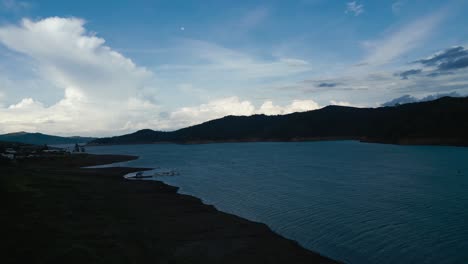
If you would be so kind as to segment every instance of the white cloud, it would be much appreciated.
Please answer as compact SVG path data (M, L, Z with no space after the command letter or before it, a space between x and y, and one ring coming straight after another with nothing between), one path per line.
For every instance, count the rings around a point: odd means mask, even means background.
M159 108L150 102L132 98L126 101L118 102L112 102L100 105L87 102L80 95L69 93L66 97L55 104L50 106L45 106L41 103L31 98L26 98L17 103L12 105L7 108L0 109L0 132L4 133L9 132L21 131L40 132L63 135L106 135L118 133L125 133L133 130L134 128L128 126L128 121L131 120L135 123L140 123L145 122L150 118L156 119Z
M282 112L278 113L279 114L286 114L296 112L308 111L317 109L320 107L319 106L315 101L311 100L293 100L293 102L289 105L284 108Z
M65 18L53 17L35 21L23 19L19 25L0 26L0 43L27 58L34 68L38 79L63 91L63 98L55 102L45 104L38 101L34 95L28 95L8 107L0 108L0 132L11 132L23 130L65 135L71 134L96 135L120 134L142 128L165 129L169 130L229 115L248 115L257 113L278 114L314 109L319 106L311 100L297 100L286 106L278 106L266 101L261 107L255 107L249 100L242 101L236 97L217 97L222 99L202 98L205 103L195 107L179 107L174 110L166 109L164 113L159 105L154 104L156 91L151 85L157 81L151 71L137 65L130 59L117 52L105 44L105 40L85 28L85 21L78 18ZM249 81L275 77L283 77L310 70L309 62L300 59L284 57L265 60L259 59L244 53L203 41L183 40L179 51L183 51L186 64L166 66L180 81L180 85L174 85L174 89L190 90L198 94L200 85L192 86L191 81L199 79L220 80L228 84L237 79ZM191 82L182 82L184 75ZM163 75L165 67L160 68ZM191 59L196 63L190 64Z
M300 59L288 58L280 58L280 60L279 61L288 65L292 67L299 67L308 66L309 64L309 62Z
M275 56L267 53L261 57L258 52L252 53L248 50L241 50L229 48L216 43L199 40L186 39L176 41L169 52L169 60L154 68L160 82L160 87L180 87L184 86L187 91L186 83L191 85L191 93L187 96L174 98L174 93L168 90L161 92L164 101L171 101L173 106L179 107L191 104L203 103L215 99L236 95L243 98L263 97L265 87L282 82L289 82L313 71L313 66L306 60L285 54L281 56Z
M359 107L366 106L378 106L392 98L396 98L404 94L410 94L417 97L424 97L430 94L439 93L447 93L456 92L462 95L468 95L468 68L462 69L445 74L433 75L433 71L425 69L419 74L413 75L407 79L402 79L399 73L413 69L416 64L411 64L389 69L382 70L368 69L371 71L352 74L325 78L318 77L299 82L294 85L287 86L288 92L296 91L299 97L300 94L313 97L320 105L333 104L346 106L350 105ZM321 84L330 84L322 87Z
M344 106L354 106L354 105L348 102L343 101L339 101L331 100L330 103L331 105Z
M276 105L270 100L264 102L260 107L256 107L253 103L247 100L240 100L237 96L218 99L193 107L185 107L171 113L169 119L173 127L181 128L186 126L198 124L206 121L223 117L229 115L246 116L256 114L276 115L313 110L319 108L319 106L314 100L293 100L290 104L282 106Z
M235 50L218 44L197 40L181 40L171 47L154 54L173 61L157 68L157 79L149 69L138 66L131 60L108 46L103 38L85 28L85 21L77 18L50 18L34 21L26 19L17 25L0 25L0 43L12 50L11 54L21 56L27 66L32 65L34 76L26 76L29 79L37 78L37 88L47 84L63 94L62 98L49 99L34 92L26 93L31 88L19 85L16 78L0 81L0 132L11 132L20 130L37 131L55 134L67 134L98 135L121 134L145 128L170 130L229 115L248 115L260 113L274 115L315 109L330 102L339 105L368 105L375 102L380 102L405 92L419 97L430 92L468 91L468 76L465 71L430 78L423 74L403 81L393 73L410 69L413 65L407 65L391 70L374 67L392 62L415 49L428 38L444 16L443 11L420 19L377 40L366 42L369 53L363 61L370 65L356 74L348 72L338 76L326 76L328 86L318 87L323 81L307 60L287 55L273 56L267 52L253 53L247 50ZM292 88L283 89L282 100L291 100L286 104L275 104L275 97L264 99L268 92L283 84ZM262 102L254 104L251 98L263 98ZM1 61L0 66L16 68ZM166 93L170 100L161 97L161 93ZM315 78L309 81L298 82L305 78ZM314 100L293 100L306 97ZM228 97L234 93L238 97ZM158 90L153 86L158 83Z
M273 115L279 115L292 113L297 112L302 112L307 111L314 110L319 108L319 106L315 101L311 100L294 100L288 105L284 106L274 105L272 101L265 101L256 112L256 113L260 114Z
M172 64L164 65L158 68L159 71L180 71L192 77L195 76L204 79L216 77L215 79L256 79L288 76L299 73L303 73L311 70L310 64L306 61L301 59L284 57L268 59L257 58L246 53L224 47L214 43L199 40L189 39L181 40L176 48L178 54L184 57L184 64Z
M43 107L42 103L35 101L31 98L24 98L24 99L19 102L20 103L14 104L9 106L8 109L21 109L21 110L25 109L29 110L34 109L41 108Z
M137 66L129 59L105 45L105 40L97 37L95 33L86 31L84 27L85 21L77 18L62 18L54 17L36 21L32 21L28 19L23 19L20 25L6 26L0 28L0 41L10 49L29 56L36 62L40 76L56 86L66 90L75 90L90 98L124 98L133 95L135 91L144 87L147 80L151 77L151 73L144 68Z
M137 120L153 117L146 111L159 110L157 106L141 97L150 95L155 90L149 88L153 77L151 72L144 68L136 65L133 61L105 45L105 40L84 29L85 21L75 18L62 18L54 17L35 21L23 19L20 25L12 25L0 27L0 42L10 49L27 56L35 66L38 78L51 85L63 90L63 98L48 106L28 97L7 108L0 109L0 127L10 132L18 130L42 131L52 133L69 133L94 134L114 132L125 128L125 122L131 118Z
M445 11L443 10L427 16L420 18L407 25L404 27L385 35L382 39L373 41L365 41L366 46L370 48L370 52L363 62L364 63L371 66L378 66L390 63L418 47L424 44L428 37L432 34L443 19L445 15Z
M356 16L358 16L364 12L364 8L363 4L360 4L356 1L351 1L353 2L348 2L346 5L346 13L352 13Z

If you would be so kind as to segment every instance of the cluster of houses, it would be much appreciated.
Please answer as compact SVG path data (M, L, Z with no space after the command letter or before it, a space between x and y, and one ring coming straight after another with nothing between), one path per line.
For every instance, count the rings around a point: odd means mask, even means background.
M30 158L38 157L42 157L62 155L77 154L85 153L85 147L77 144L73 147L69 147L61 148L45 146L31 145L15 144L11 143L0 147L0 157L11 160Z

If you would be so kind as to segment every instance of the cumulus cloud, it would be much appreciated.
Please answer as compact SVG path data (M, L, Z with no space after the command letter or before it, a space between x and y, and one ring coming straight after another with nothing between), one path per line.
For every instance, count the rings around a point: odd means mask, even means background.
M133 61L105 45L105 40L86 30L84 20L76 18L65 18L53 17L35 21L23 19L19 25L9 25L0 27L0 42L8 48L27 57L37 70L37 77L46 83L63 90L63 99L46 106L32 98L28 97L6 108L0 109L0 123L3 128L10 131L21 130L41 131L56 133L65 133L69 131L76 133L89 133L124 129L124 120L144 113L150 103L152 109L158 109L155 105L140 96L147 89L153 74L145 68L137 66Z
M287 114L297 112L302 112L307 111L314 110L319 108L319 106L315 101L311 100L294 100L288 105L275 109L275 111L268 111L270 112L265 111L265 103L263 104L258 112L260 113L264 113L268 115L272 115Z
M308 60L286 56L258 56L205 41L181 39L170 49L169 54L179 54L170 63L155 68L157 79L153 72L136 64L130 59L109 46L102 37L86 28L86 22L78 18L61 18L55 17L38 20L23 19L20 24L0 26L0 43L9 49L14 56L20 56L33 70L33 74L38 87L51 87L62 96L49 100L34 93L24 93L29 88L24 88L22 92L12 93L13 88L3 89L3 87L17 87L15 77L7 82L0 80L0 132L12 132L22 130L61 134L103 135L120 134L144 128L171 130L229 115L240 115L263 114L274 115L315 109L330 102L339 105L367 105L371 102L382 102L382 98L389 95L410 93L420 97L428 94L455 91L461 92L468 89L468 79L464 65L466 49L457 47L417 61L422 71L408 69L409 65L384 71L364 71L358 74L340 75L336 77L320 76L304 81L300 81L307 74L315 75ZM432 27L437 25L440 18L434 15L421 22L414 22L410 30L398 30L373 45L367 61L372 65L379 65L407 53L429 35ZM268 99L255 105L249 98L262 96L254 92L264 93L272 84L287 87L289 103L281 104ZM166 108L160 94L172 88L183 92L171 108ZM154 85L162 80L171 80L157 90ZM315 100L294 100L306 96ZM181 93L166 92L173 98ZM226 97L234 93L240 97ZM358 97L365 98L365 102L359 101ZM418 27L424 27L421 34ZM422 22L431 22L427 26ZM190 103L191 107L182 107ZM199 96L204 91L209 93Z
M54 87L63 92L63 97L55 102L42 103L33 95L29 95L14 103L0 108L0 132L12 132L20 130L35 131L57 134L107 135L124 133L142 128L164 129L169 130L227 115L246 115L258 113L278 114L315 109L318 105L309 100L296 100L285 106L278 106L269 101L256 108L250 101L242 101L236 97L213 100L195 107L179 107L172 109L163 109L156 104L157 90L153 86L157 81L153 73L149 70L136 64L130 59L108 46L103 38L96 33L86 29L86 22L78 18L68 18L52 17L39 20L23 19L19 24L0 26L0 43L10 50L20 54L33 66L35 77L43 84ZM167 65L157 69L163 77L166 69L182 80L181 76L191 79L217 79L228 83L232 80L257 80L266 78L286 76L310 70L309 62L300 59L285 57L264 60L211 43L194 40L181 40L178 51L182 51L187 61L202 62L197 64ZM260 16L266 12L260 10L256 15Z
M19 131L42 132L54 134L69 135L107 135L117 133L125 133L134 129L128 126L128 120L137 123L147 122L149 116L148 113L157 113L160 109L152 103L136 99L120 102L111 102L101 105L91 104L78 95L69 93L61 100L52 106L47 106L31 98L26 98L15 104L11 105L7 108L0 109L0 132L5 133Z
M38 102L31 98L25 98L16 104L11 105L7 108L10 109L25 109L29 110L34 109L39 109L43 107L42 103Z
M364 12L364 8L363 4L360 4L356 1L351 1L353 2L348 2L346 5L346 13L352 13L356 16L358 16Z
M357 106L348 102L344 101L339 101L331 100L330 103L332 105L342 106L353 107L357 107Z
M313 110L319 108L319 106L314 100L293 100L290 104L282 106L280 105L276 105L270 100L264 102L258 107L248 100L242 100L235 96L231 97L223 98L208 102L208 103L193 107L185 107L175 111L170 114L169 118L178 128L196 124L230 115L245 116L256 114L276 115Z
M133 95L135 91L144 87L146 81L151 77L151 73L144 68L137 66L129 59L105 45L105 40L96 36L94 32L88 32L84 27L85 21L77 18L64 18L54 17L36 21L23 19L20 25L5 26L0 28L0 42L10 49L28 56L36 63L41 77L49 81L56 86L66 90L73 90L89 97L112 98L124 98Z

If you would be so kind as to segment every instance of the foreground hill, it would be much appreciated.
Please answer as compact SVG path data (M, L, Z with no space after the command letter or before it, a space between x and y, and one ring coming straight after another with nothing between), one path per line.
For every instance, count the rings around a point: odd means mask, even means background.
M55 136L38 133L16 132L18 133L12 133L0 135L0 141L11 142L18 142L28 144L44 145L45 144L51 145L56 144L67 144L82 143L86 143L97 138L83 137L65 137Z
M356 139L364 141L398 144L416 144L459 145L468 146L468 97L460 98L445 97L433 101L407 104L391 107L369 108L360 108L337 106L328 106L318 110L274 116L259 115L247 116L229 116L171 132L163 132L146 129L131 134L108 138L95 139L89 144L133 144L167 142L186 143L231 142L260 141L296 141L342 139Z

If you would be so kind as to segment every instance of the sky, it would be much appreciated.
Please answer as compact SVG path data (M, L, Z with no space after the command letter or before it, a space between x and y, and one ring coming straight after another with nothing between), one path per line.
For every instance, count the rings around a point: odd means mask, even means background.
M207 0L127 1L66 1L46 0L38 1L0 0L0 133L23 131L60 135L105 136L124 134L146 128L169 131L228 115L281 114L318 109L329 104L362 107L377 107L390 101L426 98L443 94L468 95L468 0L405 0L353 1L346 0L248 1Z

